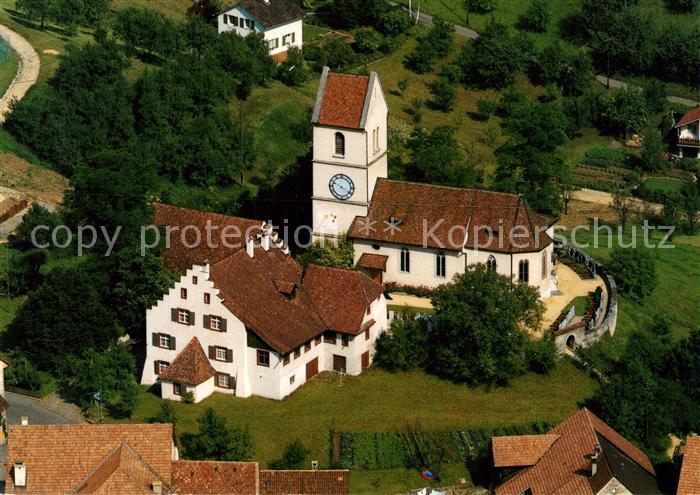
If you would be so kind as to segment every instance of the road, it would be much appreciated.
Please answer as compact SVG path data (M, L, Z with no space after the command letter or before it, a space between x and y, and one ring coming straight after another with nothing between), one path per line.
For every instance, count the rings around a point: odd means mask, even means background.
M27 92L36 82L39 76L40 64L39 56L30 43L24 38L4 25L0 25L0 35L18 54L20 58L20 64L19 69L14 81L0 99L0 125L5 119L4 115L9 109L13 101L22 99Z
M479 37L477 32L469 28L459 25L454 25L456 34L473 40ZM688 99L675 96L667 96L667 98L670 102L680 104L691 107L700 106L700 102L695 100ZM421 13L418 22L429 26L433 26L433 16L427 14ZM610 87L619 88L625 88L630 85L626 82L613 79L609 79ZM595 79L602 84L607 86L608 78L603 75L597 75ZM395 3L390 2L391 5L399 5ZM404 5L404 9L408 10Z

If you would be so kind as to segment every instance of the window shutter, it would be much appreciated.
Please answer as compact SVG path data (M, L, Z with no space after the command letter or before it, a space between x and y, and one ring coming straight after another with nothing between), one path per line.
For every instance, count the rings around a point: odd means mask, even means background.
M208 349L208 355L209 359L215 359L216 355L216 350L215 346L209 346Z
M176 322L178 321L178 309L176 308L171 308L171 321Z
M210 327L210 316L208 315L203 315L203 325L205 329L209 329Z
M188 313L188 325L193 326L195 323L195 313L190 311Z
M156 360L155 362L154 360L154 372L157 376L159 373L159 365L160 361Z
M226 362L231 363L233 360L232 354L232 350L231 349L227 349L226 352Z
M226 332L227 330L227 324L226 326L227 321L225 318L221 318L221 322L220 331L222 332Z
M236 378L230 375L229 376L229 388L231 389L235 389L236 387Z
M170 336L170 350L175 350L176 348L176 339L174 336Z
M156 347L160 346L159 345L159 334L157 333L153 333L152 336L152 345Z

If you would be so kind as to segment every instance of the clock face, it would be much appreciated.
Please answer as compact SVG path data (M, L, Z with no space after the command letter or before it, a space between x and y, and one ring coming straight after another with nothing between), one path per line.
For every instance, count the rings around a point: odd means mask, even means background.
M343 174L337 174L330 179L329 186L330 191L334 197L340 200L347 200L354 194L355 188L353 181L347 176Z

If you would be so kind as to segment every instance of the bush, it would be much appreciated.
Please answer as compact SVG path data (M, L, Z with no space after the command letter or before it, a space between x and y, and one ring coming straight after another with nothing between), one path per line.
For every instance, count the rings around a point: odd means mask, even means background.
M521 16L518 23L519 27L526 30L534 32L542 32L546 31L550 20L549 0L532 0L531 4L525 12Z
M45 246L51 245L51 233L56 226L60 225L61 221L60 216L54 212L50 212L38 203L34 203L26 214L23 216L22 221L14 233L11 234L8 239L10 247L23 251ZM35 243L32 239L32 233L36 227L43 227L34 234Z
M481 119L485 121L489 119L496 111L498 107L497 103L493 101L484 99L478 99L477 102L477 109L478 115Z
M328 66L333 70L341 70L350 66L356 62L356 55L349 44L342 39L335 37L331 37L324 42L320 51L314 67L317 71L321 71L324 66Z
M5 379L8 386L20 388L33 392L38 392L50 379L47 375L37 370L30 360L18 353L12 353L10 357L11 365L5 371Z
M457 96L453 85L445 77L440 77L428 87L432 97L430 104L435 108L443 112L448 113L452 111L457 100Z
M410 370L423 367L427 361L427 330L423 321L418 319L407 311L398 314L391 324L391 332L384 332L377 339L375 344L376 352L374 359L376 365L393 372Z
M469 0L469 8L473 11L481 14L490 12L495 9L497 4L497 0Z
M410 18L404 9L400 7L396 8L393 8L385 12L379 19L378 28L384 35L391 37L397 36L409 30L412 25Z
M12 256L9 263L8 271L6 274L5 285L8 291L7 297L13 297L24 294L37 288L43 280L43 276L40 272L42 265L46 262L47 256L43 250L36 249L17 256Z
M648 250L641 248L615 248L611 254L607 269L614 278L619 292L637 299L641 299L651 294L657 285L657 277L654 259Z
M280 64L277 69L278 79L289 86L301 86L309 79L309 73L306 67L302 53L300 49L296 47L289 47L287 59Z
M553 334L549 333L540 340L531 340L526 349L526 360L528 369L536 373L543 374L547 374L556 366L556 347Z
M281 458L273 460L269 464L269 468L283 470L281 469L295 470L304 469L306 459L311 451L305 447L299 439L297 439L287 444Z
M113 416L121 419L130 418L136 408L139 394L139 386L134 382L126 384L124 389L121 393L118 401L110 407L111 412Z
M353 35L355 40L355 44L359 53L371 54L377 52L382 48L384 41L382 34L372 29L359 29L354 31Z

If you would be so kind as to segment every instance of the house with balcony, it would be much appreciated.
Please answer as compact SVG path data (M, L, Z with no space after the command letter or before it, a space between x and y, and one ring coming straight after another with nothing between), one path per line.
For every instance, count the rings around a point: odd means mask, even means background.
M225 8L217 16L217 25L219 34L232 31L244 37L256 32L262 35L267 43L270 55L277 61L285 60L288 49L293 46L301 49L303 40L303 11L296 0L240 0L234 4Z
M678 155L682 158L700 158L700 107L687 111L674 127L676 131L676 143Z

